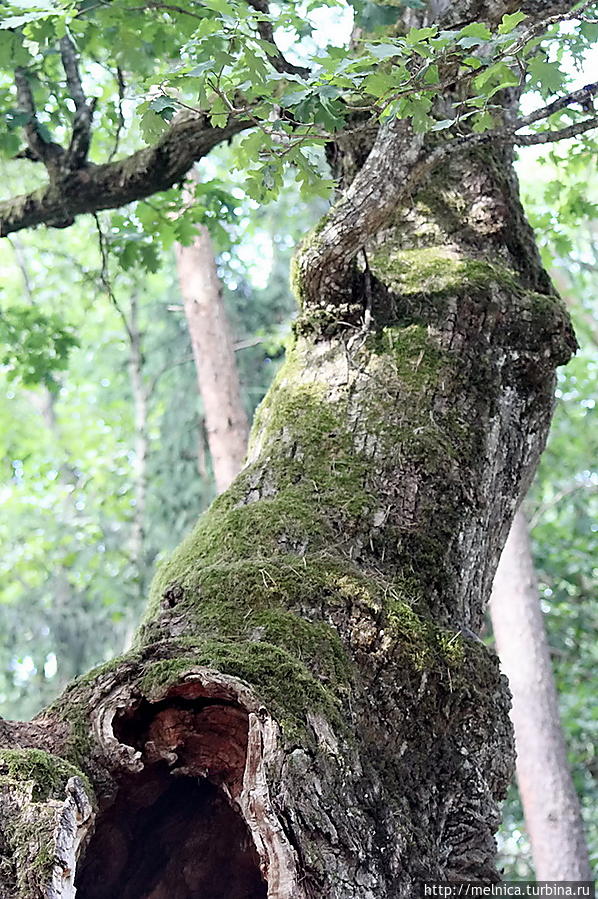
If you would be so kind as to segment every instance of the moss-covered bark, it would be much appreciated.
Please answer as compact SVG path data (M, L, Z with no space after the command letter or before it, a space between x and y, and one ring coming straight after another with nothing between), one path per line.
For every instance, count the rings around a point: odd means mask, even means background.
M80 770L73 781L96 804L98 821L77 874L78 899L121 897L217 895L203 837L209 823L215 853L229 851L227 897L382 899L413 894L418 880L495 880L493 830L514 763L507 690L494 656L476 637L501 547L521 493L527 487L546 437L552 406L555 366L566 361L575 345L566 315L543 270L518 201L508 158L477 152L458 160L376 231L351 266L342 297L314 295L309 246L305 246L295 273L302 309L285 365L257 414L247 466L157 574L144 621L130 654L74 683L51 709L18 735L22 746L52 750L58 766L48 780L48 766L5 762L9 808L15 781L27 795L18 820L29 821L33 805L61 790L67 762ZM74 895L70 886L51 894L42 875L29 887L29 849L22 855L15 832L4 832L1 851L10 862L6 882L18 897ZM152 830L151 849L140 849L143 826ZM18 732L5 725L0 741L8 746ZM179 785L186 782L195 799L186 804ZM52 856L55 837L45 839L44 852ZM81 826L92 832L91 812Z

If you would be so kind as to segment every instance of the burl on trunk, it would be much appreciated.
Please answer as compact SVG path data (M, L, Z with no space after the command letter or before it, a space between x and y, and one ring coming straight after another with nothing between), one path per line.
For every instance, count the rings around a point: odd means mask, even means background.
M344 148L334 161L345 187L344 199L305 242L296 260L295 281L301 307L287 361L258 412L246 467L156 577L147 613L131 652L72 684L58 701L30 724L3 723L0 755L0 867L3 897L103 899L218 899L387 899L414 894L419 880L496 880L494 833L514 762L508 690L495 656L476 638L498 558L520 496L528 485L545 440L552 408L555 366L566 361L575 345L568 319L542 268L520 205L508 151L479 145L453 157L385 214L389 185L401 180L402 166L422 165L431 148L403 122L382 127L369 157L361 147Z

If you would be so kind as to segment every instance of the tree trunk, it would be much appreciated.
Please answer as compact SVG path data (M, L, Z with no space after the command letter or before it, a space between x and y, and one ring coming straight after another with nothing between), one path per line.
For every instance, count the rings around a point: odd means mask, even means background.
M138 573L138 583L141 597L145 596L148 579L147 569L146 546L147 465L149 444L148 431L148 391L144 382L142 336L139 320L139 309L138 296L132 294L128 320L123 317L129 344L129 357L128 364L133 402L134 422L134 448L135 452L133 469L134 481L134 506L132 522L132 557Z
M30 725L4 723L4 745L50 749L52 756L25 749L3 754L2 869L5 897L72 897L75 880L78 899L223 897L230 899L386 899L414 895L420 880L496 882L494 833L514 762L508 689L496 657L477 638L500 552L520 497L528 487L547 434L553 402L554 370L575 347L567 316L542 267L519 202L509 152L480 146L466 149L418 188L403 191L405 167L419 164L433 148L405 122L387 122L375 136L360 130L332 155L344 189L341 199L303 246L295 263L295 282L302 306L288 358L256 416L247 465L156 576L146 616L131 652L74 683L56 703ZM83 834L89 839L73 874ZM95 823L83 796L95 802Z
M526 522L522 512L517 512L496 573L490 610L501 666L508 678L513 696L512 714L517 752L517 778L530 842L537 880L592 880L579 803L568 766L548 643L543 621Z
M228 487L241 468L245 457L248 432L247 418L242 402L233 344L222 298L222 289L217 271L211 239L206 226L200 226L193 244L186 246L176 244L177 266L185 313L191 338L199 390L203 402L207 435L217 491L221 493Z

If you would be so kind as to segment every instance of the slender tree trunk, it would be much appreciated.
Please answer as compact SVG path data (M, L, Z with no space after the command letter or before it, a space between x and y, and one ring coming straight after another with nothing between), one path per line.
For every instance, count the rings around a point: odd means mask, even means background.
M341 197L297 255L294 279L302 307L287 360L257 414L247 464L156 576L146 616L131 652L76 683L32 725L3 722L0 744L24 747L14 755L4 753L4 793L0 795L4 897L72 897L75 880L78 899L184 899L196 895L242 899L390 899L417 894L419 881L496 881L494 833L514 762L508 688L495 656L477 639L497 562L520 498L529 485L550 424L556 365L567 362L575 343L566 314L543 269L520 205L509 151L484 145L466 149L418 186L410 174L423 171L438 138L414 134L409 122L389 120L372 133L358 129L329 155L341 180ZM95 820L84 797L96 798ZM82 836L90 838L78 863ZM53 752L38 759L36 747Z
M129 345L129 368L130 382L133 401L134 427L134 504L132 524L132 557L138 572L140 596L143 600L147 586L147 564L145 552L146 505L147 495L147 465L149 441L148 436L148 391L144 382L142 336L139 320L139 307L138 296L134 293L131 297L129 315L125 323Z
M177 267L184 308L191 338L200 395L203 402L208 442L217 490L220 494L228 487L242 466L246 451L248 428L247 418L242 402L233 344L222 298L222 287L218 276L211 239L205 226L200 226L194 242L190 246L176 245Z
M513 697L512 717L517 751L517 776L527 828L531 843L536 876L540 880L588 880L592 878L579 803L568 767L564 737L559 717L557 695L552 670L549 647L541 610L526 521L520 510L516 515L496 573L490 610L501 666L508 678Z

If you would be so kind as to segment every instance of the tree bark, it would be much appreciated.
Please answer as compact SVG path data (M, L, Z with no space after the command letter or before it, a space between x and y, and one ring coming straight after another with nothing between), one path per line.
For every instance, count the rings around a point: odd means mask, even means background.
M3 897L73 896L73 867L78 899L205 896L232 899L394 899L417 894L420 881L496 881L494 832L514 761L508 689L496 657L477 638L499 555L520 498L529 485L550 424L556 367L576 348L569 320L543 269L520 204L509 150L477 144L445 159L441 171L426 164L442 138L414 135L409 122L389 123L373 134L358 131L330 153L343 187L339 200L297 254L294 277L301 308L288 358L256 416L247 465L156 576L148 609L131 652L75 683L31 725L3 722L0 743L23 746L16 754L4 751L1 806ZM96 801L94 813L76 796Z
M516 515L496 573L490 607L494 634L502 668L508 678L513 697L512 715L517 753L517 778L528 832L530 839L537 880L592 880L579 803L568 766L563 730L561 726L548 642L543 620L525 517L520 510Z
M210 234L205 226L199 226L194 242L190 246L176 245L177 268L185 313L191 340L199 390L203 403L208 443L218 494L227 489L243 464L247 447L248 423L242 401L234 348L222 296L222 288L218 274Z

